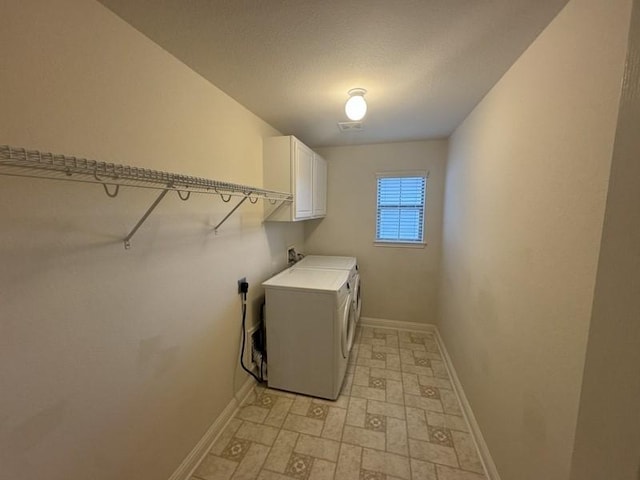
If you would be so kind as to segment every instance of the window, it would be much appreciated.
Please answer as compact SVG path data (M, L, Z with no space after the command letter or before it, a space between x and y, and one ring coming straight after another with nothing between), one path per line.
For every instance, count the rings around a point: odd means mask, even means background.
M376 242L388 243L424 244L424 217L426 198L426 180L428 175L424 173L411 172L406 174L378 174L377 185L377 207L376 230Z

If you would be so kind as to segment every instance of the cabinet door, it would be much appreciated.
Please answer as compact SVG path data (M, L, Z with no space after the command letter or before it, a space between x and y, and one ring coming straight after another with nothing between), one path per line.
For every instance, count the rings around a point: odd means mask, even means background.
M299 141L295 141L294 150L294 209L294 220L309 218L312 216L313 206L313 173L314 153L307 147Z
M313 217L322 217L326 215L327 189L327 165L326 160L314 153L313 176Z

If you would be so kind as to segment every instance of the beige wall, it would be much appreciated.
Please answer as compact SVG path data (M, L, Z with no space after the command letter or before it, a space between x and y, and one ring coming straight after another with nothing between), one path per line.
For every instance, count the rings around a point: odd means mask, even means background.
M443 238L444 244L440 326L445 342L503 480L568 479L583 368L624 61L631 0L572 0L467 118L451 137L446 184Z
M107 198L100 186L15 178L0 176L0 461L0 477L15 479L167 479L229 402L247 377L238 368L240 309L236 280L246 275L251 286L250 299L254 305L261 292L259 283L286 264L286 244L303 242L302 225L261 225L261 205L245 205L214 235L212 228L232 206L210 196L194 196L186 203L170 193L134 237L132 250L125 251L121 241L158 194L154 191L124 188L116 199ZM0 56L0 142L254 185L262 184L262 137L278 133L97 3L83 0L10 0L1 3Z
M444 176L446 164L447 140L325 148L317 150L328 162L328 207L326 219L305 222L306 253L357 256L361 272L363 303L362 316L403 321L435 323L441 242L442 204ZM374 247L376 204L376 171L428 170L430 174L428 181L425 237L427 244L426 248Z
M640 99L638 95L640 84L640 5L634 1L629 42L629 51L613 156L592 314L571 475L571 480L629 479L636 480L640 478L640 238L640 173L638 133L640 122Z

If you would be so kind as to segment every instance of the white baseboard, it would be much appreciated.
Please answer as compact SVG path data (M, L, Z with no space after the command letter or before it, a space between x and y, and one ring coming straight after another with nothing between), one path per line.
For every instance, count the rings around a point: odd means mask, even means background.
M438 329L436 327L436 338L443 355L444 362L448 371L461 404L463 414L471 430L473 439L480 455L480 459L486 475L489 480L501 480L498 472L487 445L463 388L445 345Z
M432 324L423 323L392 320L368 317L360 317L360 323L364 326L378 328L389 328L401 330L425 332L432 332L436 331L436 326Z
M501 480L499 473L490 453L487 445L463 388L438 329L436 327L436 337L441 350L446 367L452 380L462 406L463 413L472 431L472 438L476 444L485 473L489 480Z
M169 480L188 480L211 448L219 435L245 400L251 391L255 383L254 379L250 376L247 380L206 432L189 454L185 458L179 466L169 478Z
M361 321L363 326L378 328L392 328L400 330L404 330L420 332L431 332L435 334L438 343L443 355L443 359L461 403L463 414L467 421L472 433L472 437L476 445L486 475L489 480L501 480L495 464L492 458L489 450L463 388L438 329L435 325L412 322L397 321L391 320L366 317L361 317Z

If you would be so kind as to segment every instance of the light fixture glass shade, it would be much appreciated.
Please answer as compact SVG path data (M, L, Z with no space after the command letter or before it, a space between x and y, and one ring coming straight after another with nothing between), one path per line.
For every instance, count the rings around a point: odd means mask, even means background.
M348 92L350 96L345 105L345 112L348 118L353 121L358 121L364 118L366 114L367 110L367 104L364 98L364 95L367 91L363 89L353 89Z

